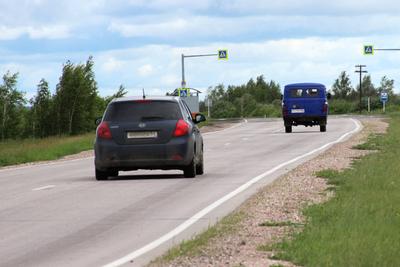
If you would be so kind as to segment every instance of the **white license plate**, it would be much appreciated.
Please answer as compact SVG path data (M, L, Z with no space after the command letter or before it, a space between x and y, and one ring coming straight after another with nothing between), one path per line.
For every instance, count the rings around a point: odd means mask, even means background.
M130 139L148 138L157 138L158 135L156 131L143 131L141 132L128 132L127 134L127 138Z
M306 111L303 109L293 109L292 108L291 113L296 113L296 114L300 113L304 113Z

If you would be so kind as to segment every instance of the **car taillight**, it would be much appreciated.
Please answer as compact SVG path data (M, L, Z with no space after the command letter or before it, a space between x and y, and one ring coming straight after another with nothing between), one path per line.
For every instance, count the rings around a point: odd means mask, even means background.
M323 113L327 113L328 111L328 105L325 101L323 108Z
M101 122L97 129L97 136L100 138L107 139L111 139L112 137L110 129L107 123L108 122L102 121L104 122Z
M183 119L179 119L176 125L173 136L176 137L184 136L188 134L189 132L189 124L185 121Z

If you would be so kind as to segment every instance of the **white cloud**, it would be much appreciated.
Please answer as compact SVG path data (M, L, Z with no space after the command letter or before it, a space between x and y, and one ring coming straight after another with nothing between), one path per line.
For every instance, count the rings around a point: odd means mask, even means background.
M112 72L118 71L122 68L123 68L125 64L124 63L122 60L118 60L113 57L107 57L106 59L102 59L102 58L99 60L103 60L103 63L101 63L101 66L104 71L107 72L111 73Z
M137 70L140 76L148 76L152 74L154 70L153 66L150 64L146 64L144 65L139 67Z
M26 35L33 39L64 39L70 37L70 30L68 26L62 25L46 26L34 27L30 26L24 27L7 27L3 25L0 28L0 40L14 40Z

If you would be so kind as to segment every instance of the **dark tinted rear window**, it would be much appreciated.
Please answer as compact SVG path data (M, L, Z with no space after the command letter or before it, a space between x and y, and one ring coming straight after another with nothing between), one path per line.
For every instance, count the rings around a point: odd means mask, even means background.
M132 121L155 120L176 120L182 118L178 103L170 101L155 101L150 100L146 101L137 101L115 102L110 105L107 110L105 117L105 121L114 121L125 122Z

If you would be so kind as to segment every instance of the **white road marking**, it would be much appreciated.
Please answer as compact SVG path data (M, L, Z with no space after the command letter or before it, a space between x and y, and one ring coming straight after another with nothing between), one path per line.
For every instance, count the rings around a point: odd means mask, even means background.
M231 145L231 143L226 143L223 145L227 146Z
M258 176L253 178L236 189L216 201L203 209L181 224L171 231L157 239L149 243L143 247L134 251L123 257L117 260L107 264L103 267L113 267L120 266L129 262L154 249L167 241L172 239L181 233L206 215L213 210L232 198L245 190L262 179L278 170L283 168L297 161L305 158L317 152L322 151L335 144L343 141L344 139L357 132L362 128L359 122L353 119L350 119L356 124L356 128L351 131L344 134L336 140L328 143L320 147L279 165L263 173Z
M245 137L241 139L244 141L246 141L250 139L246 137Z
M32 191L37 191L51 189L57 186L53 185L47 185L45 186L44 186L32 189Z

